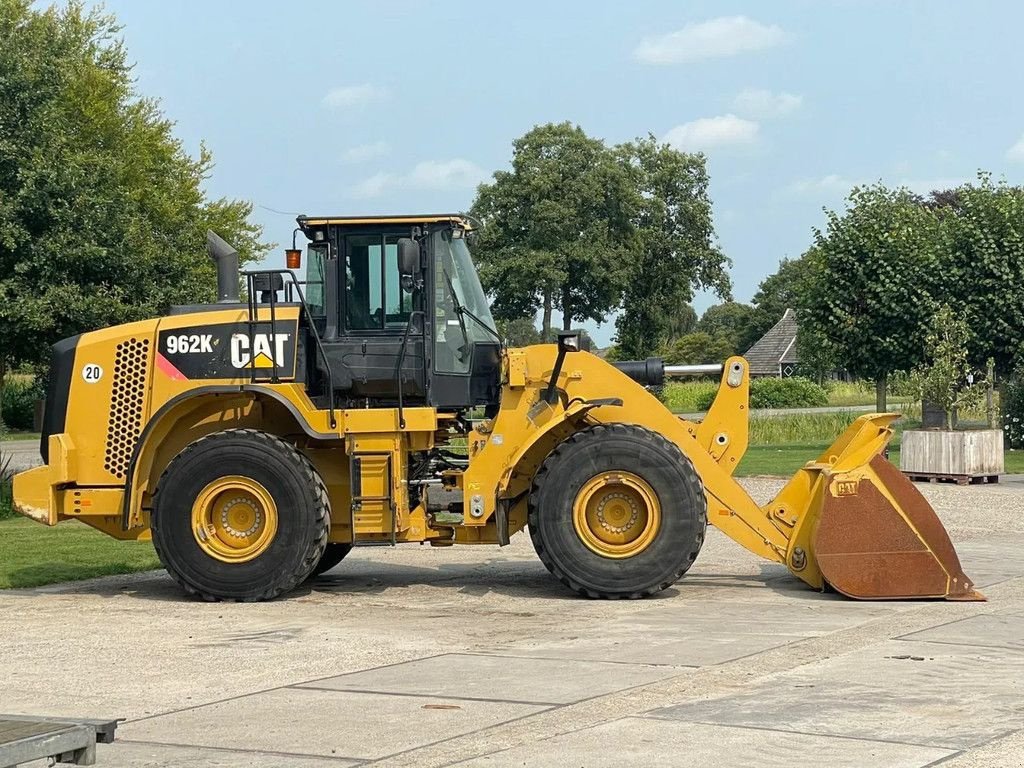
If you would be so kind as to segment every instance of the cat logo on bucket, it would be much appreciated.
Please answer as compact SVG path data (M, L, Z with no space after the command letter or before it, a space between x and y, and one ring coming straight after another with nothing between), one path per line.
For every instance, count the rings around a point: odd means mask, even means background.
M235 368L263 368L284 367L286 363L286 350L290 335L286 333L257 333L250 338L248 334L242 333L234 333L230 340L231 362Z

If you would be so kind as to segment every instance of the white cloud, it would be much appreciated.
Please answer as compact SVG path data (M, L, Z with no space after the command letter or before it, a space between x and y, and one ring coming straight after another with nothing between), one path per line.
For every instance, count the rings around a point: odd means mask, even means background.
M663 137L663 141L676 149L686 151L700 151L733 145L749 145L756 141L759 130L759 123L744 119L731 114L706 118L702 118L674 127Z
M437 190L472 189L487 178L487 172L471 161L459 158L445 161L424 161L417 164L406 174L387 173L378 173L357 184L352 190L352 196L363 198L378 197L390 189L403 188Z
M789 185L788 190L797 194L811 194L832 196L836 194L844 195L854 187L862 183L836 174L830 174L816 179L801 179Z
M383 101L388 95L387 89L380 86L364 83L365 84L336 87L327 92L321 101L322 106L334 110L349 109L363 106L372 103Z
M388 188L392 186L398 177L394 174L379 172L357 184L351 191L352 196L360 198L370 198L377 197L384 193Z
M360 163L383 157L389 154L390 150L389 143L382 141L378 141L352 147L344 151L341 156L341 162L351 164Z
M1006 158L1011 161L1016 162L1024 162L1024 134L1006 152Z
M747 89L737 94L733 101L733 109L741 115L761 119L767 119L785 116L799 109L803 100L802 96L784 92L775 92L763 89Z
M917 178L904 176L898 177L867 179L854 179L833 173L816 179L801 179L789 185L786 189L790 193L801 195L823 197L832 199L844 197L856 186L863 186L876 183L881 183L891 188L905 188L918 195L926 196L933 191L955 188L967 183L971 183L972 179L952 177L931 177Z
M692 62L704 59L726 57L771 48L784 42L785 34L779 26L763 24L746 16L731 16L711 19L703 22L688 24L675 32L643 39L634 51L634 56L642 62L652 64L672 64Z
M410 186L428 189L445 189L468 188L474 187L487 177L487 173L476 164L464 159L457 158L449 161L426 161L417 164L407 178Z

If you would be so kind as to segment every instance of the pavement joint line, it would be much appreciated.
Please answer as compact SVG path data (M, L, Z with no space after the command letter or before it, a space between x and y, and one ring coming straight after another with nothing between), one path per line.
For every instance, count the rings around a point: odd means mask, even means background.
M994 758L1005 757L1008 752L1014 754L1020 766L1019 758L1020 750L1024 745L1024 729L1019 729L994 736L972 747L968 750L961 750L959 753L942 758L921 768L928 768L942 764L951 765L961 764L975 768L982 766L988 768L1001 764L993 761Z
M313 753L301 753L272 750L250 749L205 745L161 741L139 740L117 737L113 744L115 745L119 743L202 750L207 750L239 754L255 755L307 759L320 759L351 762L357 763L362 765L368 762L366 758L360 758L337 755L328 755Z
M429 744L413 747L369 761L374 764L400 757L424 749L441 745L449 741L469 737L495 729L507 726L542 714L570 709L578 705L601 699L613 694L625 693L642 688L647 684L640 684L607 693L596 694L574 702L558 703L539 712L524 714L502 722L482 727L474 731L452 737L445 737ZM396 765L407 765L403 761ZM467 758L459 758L456 763Z
M910 637L892 638L896 641L916 642L926 644L956 646L966 648L976 648L1014 651L1014 648L1003 645L993 645L982 643L977 643L961 642L942 640L932 640ZM984 615L997 615L995 614L981 614Z
M280 685L239 694L211 701L178 708L137 718L125 719L125 723L136 723L224 703L235 701L245 698L324 681L338 677L383 669L409 663L451 655L451 653L444 653L396 662L351 672L323 676L305 681L286 683Z
M751 725L675 718L662 716L649 712L629 717L640 719L656 720L660 722L681 722L707 726L782 733L849 740L863 742L899 745L933 749L942 749L953 752L960 751L966 748L901 740L896 739L865 737L815 731L809 731L760 725Z
M634 666L676 669L700 669L701 665L685 664L672 664L645 662L614 661L599 659L568 658L526 655L521 655L513 653L504 653L485 651L465 651L458 654L491 658L504 658L526 660L540 660L561 662L569 664L583 663L592 664L614 664L628 666Z
M390 758L378 760L379 764L409 767L416 766L436 768L578 730L580 722L607 722L696 699L725 696L747 687L755 680L762 680L839 655L845 655L893 639L894 635L923 630L933 626L936 616L950 614L963 618L981 614L996 601L1024 602L1013 588L1024 585L1024 577L1018 577L991 591L989 603L942 601L930 602L890 615L879 616L857 625L825 635L811 637L761 652L763 663L758 675L743 672L742 666L732 661L707 667L633 688L606 694L551 710L524 716L530 727L511 729L494 725L480 731L490 735L483 750L468 734L449 738L441 742L400 753L402 759L396 763Z
M334 688L303 684L287 686L293 690L376 695L409 698L437 699L474 702L537 706L549 708L559 706L565 706L564 702L518 700L442 694L412 693L367 689L345 688Z

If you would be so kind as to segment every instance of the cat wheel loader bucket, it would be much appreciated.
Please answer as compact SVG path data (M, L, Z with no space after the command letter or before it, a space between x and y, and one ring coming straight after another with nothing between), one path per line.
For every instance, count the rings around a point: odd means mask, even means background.
M895 413L860 416L826 452L800 470L770 506L769 515L776 519L793 519L791 510L798 513L786 563L794 574L816 587L828 586L849 597L865 599L945 598L952 600L985 600L965 574L946 530L924 496L882 453L892 433L890 424L899 417Z

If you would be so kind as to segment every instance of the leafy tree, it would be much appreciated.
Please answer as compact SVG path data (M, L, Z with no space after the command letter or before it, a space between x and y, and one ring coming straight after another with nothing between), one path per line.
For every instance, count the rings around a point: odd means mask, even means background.
M713 336L707 333L698 331L686 335L663 347L659 352L666 364L676 365L683 364L707 364L720 363L733 354L729 341L725 338Z
M187 155L155 101L139 97L114 17L74 4L37 11L28 0L0 0L0 389L9 366L41 361L54 341L81 331L156 315L172 303L202 301L215 297L214 268L205 255L205 228L214 227L233 242L245 261L264 253L260 228L248 222L250 204L231 200L207 200L201 186L213 164L205 148L196 160Z
M542 312L542 336L550 339L552 309L561 311L564 330L583 320L601 321L619 303L624 283L629 241L632 237L629 215L631 193L628 174L600 140L588 137L580 127L567 123L538 125L514 142L512 170L495 172L493 182L481 185L471 212L485 223L475 250L484 287L494 296L493 310L497 316L512 319Z
M697 329L698 317L696 311L689 302L681 302L674 305L672 309L668 309L665 314L665 334L664 341L668 343Z
M634 210L632 218L636 235L630 260L630 270L622 298L622 311L616 319L617 343L624 359L642 359L651 353L661 341L672 337L671 308L691 302L696 289L710 289L723 298L729 298L731 287L727 269L730 262L715 246L706 165L704 155L680 152L650 136L616 147L616 154L631 172Z
M958 408L963 408L978 404L983 393L979 383L973 380L972 369L968 361L968 343L971 333L967 320L952 310L948 304L943 304L933 316L925 340L925 360L913 371L922 403L931 403L943 409L946 429L953 429L953 415Z
M942 243L937 216L905 189L891 190L878 186L856 188L849 194L847 210L841 214L826 210L827 229L816 231L810 278L800 298L799 321L815 341L836 357L851 374L876 381L877 408L885 410L887 377L895 371L907 371L923 358L924 329L935 310L936 283L940 278Z
M995 360L997 373L1006 376L1020 360L1024 344L1024 189L993 182L989 173L979 173L977 184L932 193L925 207L935 210L942 221L947 243L940 269L943 278L939 293L939 299L963 310L970 332L971 363L981 369L989 357Z
M541 342L541 334L537 329L532 318L527 317L510 320L500 319L496 320L498 334L512 347L524 347Z
M754 344L760 337L753 325L755 310L750 305L737 302L726 302L709 307L702 316L697 325L697 330L726 341L733 354L742 354Z
M581 320L602 321L617 306L623 307L616 323L620 353L625 357L644 357L670 335L669 309L689 302L697 288L711 288L724 297L728 294L727 260L714 246L704 157L678 152L650 137L611 148L569 123L537 126L515 142L511 170L495 172L493 181L480 187L471 212L485 223L475 250L484 286L492 296L495 315L510 319L541 312L543 337L550 338L552 310L562 312L564 329Z

